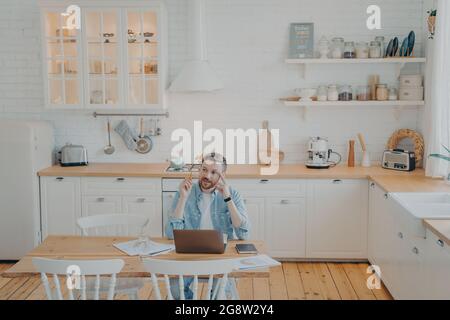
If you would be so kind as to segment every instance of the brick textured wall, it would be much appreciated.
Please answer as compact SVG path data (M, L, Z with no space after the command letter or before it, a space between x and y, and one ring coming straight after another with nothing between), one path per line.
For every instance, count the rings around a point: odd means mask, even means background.
M361 0L207 0L207 34L209 58L213 67L224 81L226 89L212 94L172 94L168 96L170 118L162 120L163 135L154 139L154 150L145 156L126 150L120 138L114 133L112 137L117 152L110 156L103 155L103 148L107 141L104 119L93 119L89 111L51 111L43 109L42 62L41 58L39 9L36 0L0 0L0 118L42 119L51 121L55 129L56 142L59 147L67 142L86 145L91 161L161 161L167 159L174 144L169 140L172 130L181 127L192 129L194 120L204 120L204 128L215 127L223 130L227 128L260 128L262 120L269 120L271 128L280 128L281 149L286 152L286 162L304 161L306 154L305 145L309 137L318 135L328 137L332 148L346 156L348 140L360 132L365 135L373 160L379 161L386 141L393 131L401 127L419 128L420 114L416 109L405 109L398 120L392 108L361 107L333 107L310 110L303 121L301 108L286 107L278 102L279 97L291 95L294 88L316 86L320 84L350 84L354 86L366 83L369 74L379 73L383 83L396 84L394 67L388 65L346 66L309 66L306 79L301 79L299 66L283 63L288 51L289 27L290 22L314 22L316 42L323 34L329 38L339 36L355 41L370 41L377 35L404 37L411 29L416 31L418 44L416 54L422 54L424 7L423 0L380 0L375 2L382 8L382 30L370 31L365 28L366 8L375 1ZM169 78L173 79L182 66L188 54L187 31L187 0L167 0L169 19ZM409 66L405 72L416 72L416 66ZM137 126L137 119L127 118L131 125Z

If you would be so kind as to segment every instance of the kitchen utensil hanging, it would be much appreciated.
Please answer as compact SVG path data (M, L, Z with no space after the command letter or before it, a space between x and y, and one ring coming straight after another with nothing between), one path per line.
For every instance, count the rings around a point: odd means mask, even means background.
M115 151L115 149L113 145L112 147L111 140L111 126L109 118L107 121L107 125L108 141L108 145L104 147L104 153L110 155L114 153Z
M144 135L144 119L140 117L140 132L139 137L136 142L137 148L136 146L136 150L138 153L145 154L150 152L153 146L153 144L152 140L148 135Z

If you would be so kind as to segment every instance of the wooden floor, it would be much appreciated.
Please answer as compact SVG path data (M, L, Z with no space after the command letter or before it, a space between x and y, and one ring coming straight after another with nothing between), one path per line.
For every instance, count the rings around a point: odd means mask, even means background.
M278 300L282 299L297 300L381 300L388 300L393 299L384 285L381 289L367 289L366 282L369 275L366 271L368 265L364 263L318 263L296 262L283 262L281 267L272 268L270 278L266 279L258 278L239 279L237 287L242 300L247 299ZM45 293L39 277L31 278L22 278L8 279L0 277L0 300L37 300L46 299ZM140 299L155 299L150 281L146 279L146 283L139 293ZM0 272L11 266L7 264L0 264ZM199 292L206 293L203 284L199 284ZM116 299L127 299L127 296L118 295Z

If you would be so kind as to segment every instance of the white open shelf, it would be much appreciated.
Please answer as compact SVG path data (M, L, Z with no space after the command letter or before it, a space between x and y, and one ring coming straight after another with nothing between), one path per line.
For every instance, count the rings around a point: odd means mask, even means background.
M394 57L392 58L380 58L358 59L322 59L318 58L310 59L287 59L284 61L288 64L296 64L300 66L301 76L304 79L307 73L307 66L314 65L331 65L329 64L337 65L341 64L346 65L358 65L365 64L363 65L378 64L393 64L396 68L396 73L397 77L399 77L404 66L409 63L426 63L426 58L422 57Z
M424 106L424 101L406 101L402 100L388 101L361 101L353 100L351 101L284 101L285 106L315 107L334 106L390 106L394 107L413 106Z
M399 120L402 109L406 107L421 107L425 105L425 101L406 101L402 100L388 101L361 101L354 100L350 101L284 101L284 106L299 107L303 108L302 112L302 116L303 120L307 120L307 111L317 108L324 107L386 107L394 109L394 115L397 120Z
M402 64L407 63L425 63L427 58L417 57L399 57L397 58L380 58L358 59L322 59L318 58L314 59L286 59L285 62L289 64L355 64L368 63L372 64L391 63L398 63Z

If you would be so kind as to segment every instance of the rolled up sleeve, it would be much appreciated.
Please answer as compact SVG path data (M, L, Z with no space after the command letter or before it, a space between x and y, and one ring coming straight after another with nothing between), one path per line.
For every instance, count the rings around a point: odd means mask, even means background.
M236 207L240 215L241 221L241 225L237 228L233 227L236 235L238 239L243 240L245 240L249 238L250 234L250 220L249 220L247 211L243 200L240 194L235 190L231 190L231 196Z
M168 239L173 239L173 230L184 229L185 227L185 223L184 218L180 219L173 217L173 214L175 210L179 200L179 192L176 192L169 214L168 220L165 227L165 231L166 237L170 238Z

